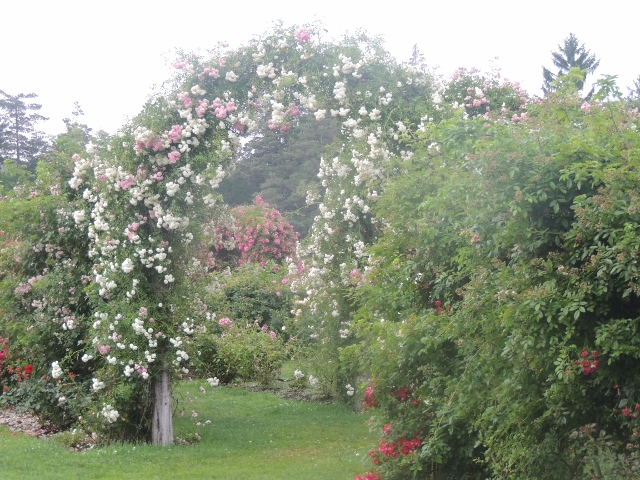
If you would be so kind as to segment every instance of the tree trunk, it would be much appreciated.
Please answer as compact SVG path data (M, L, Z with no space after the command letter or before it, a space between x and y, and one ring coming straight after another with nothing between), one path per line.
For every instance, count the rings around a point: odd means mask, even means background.
M152 443L155 445L168 445L173 444L172 402L171 394L170 375L168 371L164 370L158 373L160 374L153 380L153 406L152 429Z

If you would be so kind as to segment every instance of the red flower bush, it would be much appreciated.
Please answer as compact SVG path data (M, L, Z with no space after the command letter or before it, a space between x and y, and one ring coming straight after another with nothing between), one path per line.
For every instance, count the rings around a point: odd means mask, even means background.
M601 354L597 351L593 351L590 355L588 351L583 349L579 356L585 360L574 360L574 365L580 366L580 369L583 375L587 376L594 372L598 370L599 365L599 361L595 359ZM590 356L590 359L586 358Z
M375 399L374 390L373 392L373 388L371 385L366 388L364 402L366 406L371 408L373 407L377 407L377 403Z
M356 475L356 477L354 477L354 480L381 480L381 477L380 477L373 472L369 472L363 475Z
M381 440L378 448L374 450L369 451L368 454L376 466L381 464L384 461L397 458L401 454L406 456L414 453L422 444L419 436L416 436L411 439L402 438L394 442L388 442L385 440Z
M9 344L8 340L4 339L5 338L0 337L0 348L2 348L2 350L0 350L0 368L2 368L3 362L6 358L9 346Z

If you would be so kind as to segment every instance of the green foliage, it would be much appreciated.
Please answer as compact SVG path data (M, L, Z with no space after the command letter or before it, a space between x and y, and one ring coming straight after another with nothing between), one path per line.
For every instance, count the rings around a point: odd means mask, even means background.
M17 186L20 186L25 189L33 180L33 176L25 165L18 164L15 160L9 159L5 159L0 169L0 194L5 194Z
M377 468L384 478L410 478L436 475L440 478L607 478L601 471L627 479L637 464L638 437L624 424L635 416L632 406L639 402L640 380L634 373L639 362L636 269L640 230L636 211L638 180L635 169L640 148L636 113L629 113L623 103L599 99L616 98L613 86L602 84L591 105L583 103L570 83L529 110L526 117L517 122L446 121L425 131L423 151L401 166L405 173L390 182L376 209L387 223L386 232L371 249L371 271L356 292L359 345L354 347L363 368L370 366L378 425L389 425L385 443L420 437L421 450L410 457L382 457Z
M90 278L84 274L91 270L87 252L88 239L85 232L76 228L71 214L78 195L62 183L70 171L71 155L83 150L82 139L71 131L58 137L50 155L59 158L61 162L48 162L37 169L38 176L35 182L18 186L0 202L0 216L2 223L0 238L0 335L8 339L10 343L4 378L0 374L0 381L6 389L0 400L3 404L14 405L19 409L30 410L58 427L66 427L75 424L92 399L84 393L90 390L93 362L88 358L83 361L81 357L87 337L87 319L91 314L85 289ZM66 371L63 379L51 379L50 370L53 361L60 361ZM17 369L27 364L33 369L28 378L24 378ZM10 367L14 373L6 375Z
M237 268L233 273L228 271L209 274L207 292L203 300L207 307L208 311L216 313L210 317L219 319L219 326L197 340L199 353L196 370L202 376L218 377L223 383L231 382L236 377L242 380L255 380L266 385L275 379L283 362L289 357L291 345L285 343L289 337L286 330L291 315L292 295L286 285L287 280L283 278L283 272L278 264L270 262L259 264L247 263ZM234 326L230 329L225 327L232 322Z
M262 385L268 386L278 377L281 367L289 355L289 347L284 341L282 336L273 331L259 326L257 322L243 325L241 320L234 322L224 316L220 324L222 333L217 332L199 339L201 373L214 376L224 382L228 382L234 379L245 381L256 381Z
M278 332L283 331L286 324L291 315L290 311L292 307L292 294L287 285L286 271L274 262L260 264L248 263L240 266L232 273L223 272L219 273L213 273L208 280L211 286L209 295L205 299L210 311L216 312L218 318L227 317L247 323L258 322L259 326L266 325L270 329Z

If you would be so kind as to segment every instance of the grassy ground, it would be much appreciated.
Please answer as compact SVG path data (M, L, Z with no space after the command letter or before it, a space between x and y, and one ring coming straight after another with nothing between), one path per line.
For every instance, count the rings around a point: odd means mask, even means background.
M154 447L149 445L114 445L78 453L72 452L54 438L39 439L13 433L0 426L0 478L5 479L160 479L257 479L328 479L332 480L351 479L358 473L368 470L367 451L376 441L365 424L367 416L355 414L344 406L287 400L268 392L250 392L242 388L208 387L204 381L177 384L178 412L174 423L175 435L183 438L196 432L203 440L188 446ZM201 384L206 388L205 395L197 389ZM198 412L198 417L192 417L192 411Z

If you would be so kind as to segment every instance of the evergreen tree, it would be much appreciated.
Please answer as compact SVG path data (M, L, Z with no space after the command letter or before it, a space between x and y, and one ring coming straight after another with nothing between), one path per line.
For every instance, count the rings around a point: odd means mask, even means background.
M48 119L38 113L42 106L35 103L25 103L30 99L38 97L35 93L12 95L0 90L0 158L12 158L19 164L27 164L30 169L34 169L38 155L44 151L48 145L43 132L36 130L36 123Z
M576 36L571 32L568 38L566 38L563 45L558 45L558 52L552 52L552 62L558 70L555 74L550 70L543 66L543 77L544 81L542 89L545 94L547 94L555 89L553 83L557 78L568 73L574 67L580 68L583 72L582 81L578 81L576 85L579 90L582 90L587 74L593 73L599 65L600 61L588 50L586 50L584 44L580 44ZM590 97L592 91L586 96Z
M632 108L640 108L640 74L633 82L633 88L628 88L629 93L626 99L629 107Z

